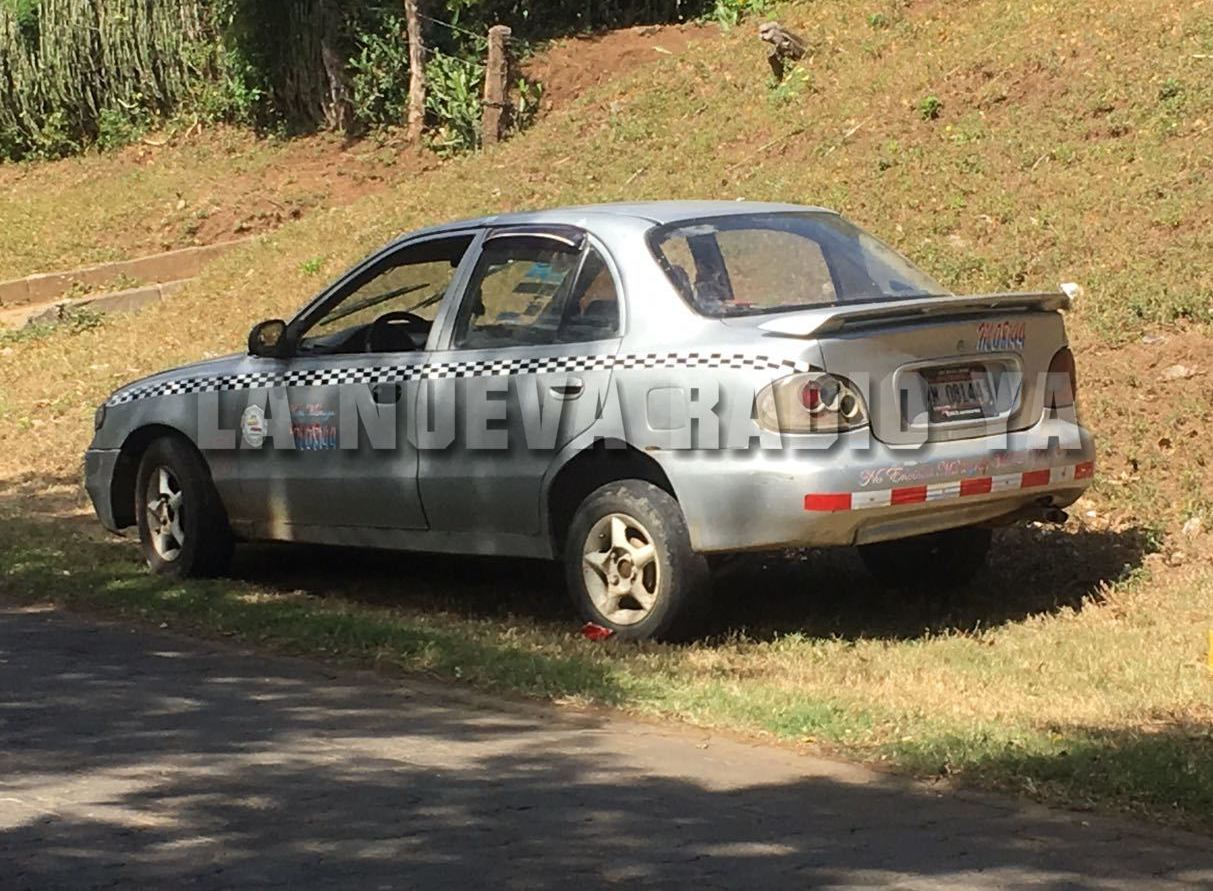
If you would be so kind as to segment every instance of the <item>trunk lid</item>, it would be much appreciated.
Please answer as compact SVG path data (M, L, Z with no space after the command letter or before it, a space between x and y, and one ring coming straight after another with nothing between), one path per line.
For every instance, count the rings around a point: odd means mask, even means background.
M1027 429L1039 420L1043 406L1045 377L1054 354L1067 343L1060 310L1070 305L1066 294L1052 293L979 295L826 307L778 316L759 325L767 334L817 339L825 370L848 378L865 393L874 437L890 445L913 445L928 441L947 441Z

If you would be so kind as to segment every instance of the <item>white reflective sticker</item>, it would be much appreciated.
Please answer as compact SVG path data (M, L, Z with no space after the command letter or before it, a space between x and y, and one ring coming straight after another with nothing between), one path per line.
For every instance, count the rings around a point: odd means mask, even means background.
M260 448L264 443L267 433L265 412L260 405L249 405L244 411L241 417L241 431L244 442L251 448Z

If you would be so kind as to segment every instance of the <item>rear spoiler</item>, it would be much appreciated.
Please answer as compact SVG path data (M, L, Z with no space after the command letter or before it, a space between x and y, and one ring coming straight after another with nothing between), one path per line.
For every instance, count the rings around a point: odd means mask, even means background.
M760 329L773 334L795 337L808 337L841 330L846 327L895 321L910 321L935 317L990 312L1023 311L1062 311L1071 308L1073 291L1068 285L1062 291L1032 293L999 293L957 296L941 296L833 306L782 314L759 325Z

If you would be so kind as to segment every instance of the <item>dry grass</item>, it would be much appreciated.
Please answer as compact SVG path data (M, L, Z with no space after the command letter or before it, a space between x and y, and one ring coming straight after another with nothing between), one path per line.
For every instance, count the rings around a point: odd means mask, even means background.
M593 90L514 142L417 177L404 187L294 222L219 262L182 298L96 329L11 342L0 348L0 473L10 481L5 549L10 590L43 591L58 565L86 575L74 601L172 618L199 627L550 696L594 701L823 743L925 774L953 774L1079 805L1089 801L1204 826L1213 810L1212 682L1203 664L1213 604L1208 533L1185 538L1178 529L1194 515L1213 526L1213 398L1208 385L1213 262L1206 245L1210 221L1213 5L1144 0L1124 5L1002 2L882 4L888 27L871 27L866 6L824 0L781 9L780 20L810 37L815 53L791 88L769 93L761 48L748 29L737 29ZM994 570L949 605L907 601L880 595L844 556L748 562L724 574L718 636L691 648L593 646L572 637L560 597L537 590L528 575L489 586L475 568L409 558L411 584L402 593L391 557L356 586L313 563L285 570L272 559L245 565L240 583L169 590L138 575L130 548L59 536L31 518L11 481L70 480L89 436L92 408L117 384L162 367L239 348L251 321L287 314L356 257L417 224L494 210L586 201L673 196L794 200L833 206L892 241L956 289L1049 288L1064 280L1081 281L1088 294L1069 322L1084 379L1085 413L1101 439L1101 479L1064 532L1018 531L1004 536ZM918 106L929 95L943 103L938 119L925 120ZM1179 363L1197 375L1164 382L1162 370Z
M43 164L0 164L4 226L0 228L0 280L151 254L170 249L227 240L271 230L287 222L389 187L438 164L436 157L370 143L346 147L336 137L320 136L294 141L260 139L247 132L219 127L200 135L164 134L113 153L96 153Z

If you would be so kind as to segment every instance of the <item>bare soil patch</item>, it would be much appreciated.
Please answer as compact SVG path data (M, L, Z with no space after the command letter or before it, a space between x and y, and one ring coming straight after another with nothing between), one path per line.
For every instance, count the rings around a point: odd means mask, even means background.
M586 91L608 81L630 74L636 69L666 56L681 54L693 40L719 35L719 26L693 23L668 26L647 25L556 41L524 65L526 76L543 84L541 111L548 112L571 103Z

